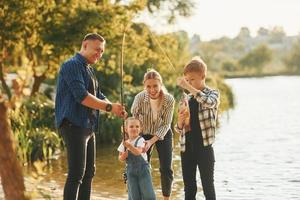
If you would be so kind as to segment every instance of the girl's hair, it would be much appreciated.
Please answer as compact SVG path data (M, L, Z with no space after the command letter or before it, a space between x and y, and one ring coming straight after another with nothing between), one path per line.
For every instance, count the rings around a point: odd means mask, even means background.
M135 120L139 122L140 126L140 130L142 133L142 123L139 119L132 116L133 117L129 117L125 120L124 125L125 123L125 133L126 137L124 138L128 137L126 138L130 137L128 135L127 129L126 131L128 124L129 121L134 121Z
M140 125L141 126L142 126L141 122L138 118L132 117L128 117L125 121L125 126L127 126L129 121L134 121L135 120L139 121Z
M204 75L205 78L206 76L207 66L203 60L198 56L194 57L193 57L191 61L184 67L183 75L184 73L184 75L191 72L196 72L200 73Z

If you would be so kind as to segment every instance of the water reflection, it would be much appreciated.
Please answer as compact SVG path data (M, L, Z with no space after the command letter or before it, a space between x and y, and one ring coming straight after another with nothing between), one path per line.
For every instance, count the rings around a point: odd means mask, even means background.
M118 157L117 146L105 145L98 145L97 152L96 176L94 177L93 186L93 199L126 199L127 195L126 186L123 181L122 174L124 170L125 163L118 161ZM40 176L44 186L39 188L45 193L51 191L51 199L61 199L62 191L66 177L66 156L63 154L58 160L52 161L51 165L45 166L44 170L44 174ZM175 177L174 182L173 189L174 187L173 197L177 196L179 200L183 193L183 185L181 177L181 169L179 151L178 153L179 147L177 143L178 142L174 142L175 146L174 155L174 159L173 164ZM159 161L155 150L152 159L152 169L153 180L157 195L159 200L161 195L160 184ZM28 167L26 173L32 176L32 172L35 171L32 167ZM45 185L48 181L50 184Z

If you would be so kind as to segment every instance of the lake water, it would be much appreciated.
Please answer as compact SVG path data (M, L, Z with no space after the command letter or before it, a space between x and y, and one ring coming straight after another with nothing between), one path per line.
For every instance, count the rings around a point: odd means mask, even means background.
M236 108L222 115L221 124L214 147L216 160L215 169L215 183L217 199L222 200L287 200L300 199L300 91L300 76L293 77L280 76L276 77L231 79L225 80L232 88L236 98ZM98 145L97 154L97 170L93 185L93 199L127 199L126 188L122 180L124 165L117 160L116 146L106 146ZM28 190L36 190L35 199L62 199L62 191L66 175L66 158L62 156L49 166L44 168L43 173L38 175L31 169L26 169L26 183ZM172 199L184 199L180 160L179 147L177 140L178 136L175 134L173 166L175 178L173 188ZM162 199L159 180L158 158L154 155L152 162L154 184L158 199ZM204 199L201 188L200 180L198 180L198 191L197 199ZM0 200L4 193L0 190Z

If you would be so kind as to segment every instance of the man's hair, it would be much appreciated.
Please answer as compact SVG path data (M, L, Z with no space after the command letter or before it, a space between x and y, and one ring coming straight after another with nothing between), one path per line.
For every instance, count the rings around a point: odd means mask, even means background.
M198 72L202 74L206 77L206 75L207 67L205 63L201 58L197 56L197 57L192 58L192 59L184 68L183 73L184 75L191 72Z
M83 40L83 41L90 40L99 40L100 42L104 42L105 44L105 39L100 35L96 33L90 33L86 34Z

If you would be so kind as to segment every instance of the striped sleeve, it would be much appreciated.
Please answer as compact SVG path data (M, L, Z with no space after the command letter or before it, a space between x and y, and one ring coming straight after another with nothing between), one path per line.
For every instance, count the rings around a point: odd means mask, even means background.
M218 106L220 101L219 98L219 91L217 90L209 90L207 93L202 91L198 92L195 98L196 98L197 101L202 104L203 107L209 108L213 108Z
M83 75L82 76L81 68L82 66L75 62L70 61L65 63L64 63L61 68L61 73L64 80L67 84L73 96L78 103L81 103L83 100L88 94L88 92L85 87Z
M174 96L168 95L166 99L165 100L165 106L162 108L164 109L162 115L162 123L158 128L158 129L155 134L160 140L164 140L163 139L167 132L171 127L172 117L173 119L173 113L174 109L175 101L173 97Z
M133 117L138 118L139 111L140 107L140 102L142 97L141 93L140 93L136 95L134 99L133 103L131 107L131 112Z

